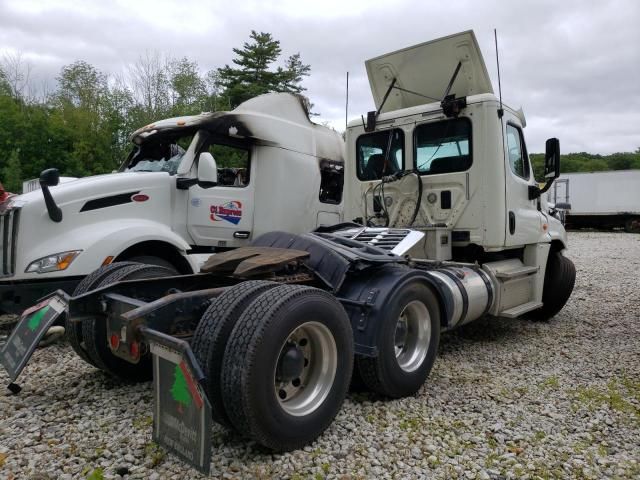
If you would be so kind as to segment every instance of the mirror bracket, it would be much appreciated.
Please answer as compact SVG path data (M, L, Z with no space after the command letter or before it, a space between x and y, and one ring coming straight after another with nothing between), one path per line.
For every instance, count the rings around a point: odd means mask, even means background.
M180 177L176 179L176 185L177 189L183 190L187 190L194 185L198 184L198 179L196 178L190 178Z

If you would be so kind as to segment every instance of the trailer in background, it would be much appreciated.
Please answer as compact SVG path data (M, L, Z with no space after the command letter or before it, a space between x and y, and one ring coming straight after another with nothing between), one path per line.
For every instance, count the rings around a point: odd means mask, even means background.
M563 218L567 228L600 228L604 229L623 228L628 232L640 232L640 170L622 170L618 171L569 173L563 173L561 178L554 183L548 193L548 202L553 203Z

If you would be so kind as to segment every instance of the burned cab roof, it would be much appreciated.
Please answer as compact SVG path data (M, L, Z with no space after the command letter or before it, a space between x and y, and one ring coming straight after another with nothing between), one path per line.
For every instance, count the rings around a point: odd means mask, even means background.
M226 136L234 139L245 140L254 144L281 147L316 156L332 159L342 159L342 138L338 133L324 126L317 125L310 121L307 104L301 96L288 93L269 93L250 99L231 111L204 113L197 115L172 118L158 121L137 130L131 137L131 141L139 145L159 136L172 135L179 136L193 134L199 130L206 130L218 136Z

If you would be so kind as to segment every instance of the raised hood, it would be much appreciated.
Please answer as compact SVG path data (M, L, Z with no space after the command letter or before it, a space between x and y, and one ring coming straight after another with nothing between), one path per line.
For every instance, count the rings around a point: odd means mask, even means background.
M379 109L389 85L396 77L395 87L391 92L381 112L385 112L435 102L441 101L458 63L463 63L450 92L458 97L487 93L493 93L491 82L474 33L470 30L403 49L368 60L365 64L376 108Z

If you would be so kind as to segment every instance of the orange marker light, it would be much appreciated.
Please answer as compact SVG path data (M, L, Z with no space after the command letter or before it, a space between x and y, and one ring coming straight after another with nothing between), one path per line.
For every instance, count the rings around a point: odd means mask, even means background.
M63 257L57 262L57 266L58 270L65 270L71 263L76 256L78 252L70 252Z
M114 259L114 257L112 256L107 256L102 263L102 266L108 265L112 263Z
M544 223L542 226L543 231L545 231L545 233L548 229L548 224Z

